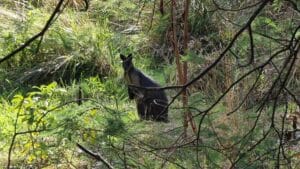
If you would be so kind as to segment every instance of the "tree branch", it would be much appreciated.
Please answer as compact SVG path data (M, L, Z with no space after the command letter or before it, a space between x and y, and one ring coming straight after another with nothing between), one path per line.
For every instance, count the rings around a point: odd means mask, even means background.
M56 6L56 7L52 14L45 25L43 29L38 33L25 42L24 43L24 44L7 55L0 59L0 64L5 61L16 55L18 53L27 47L34 41L40 37L42 41L42 38L46 32L53 23L53 22L56 18L62 11L64 8L61 9L62 5L63 7L63 2L66 0L60 0ZM41 43L40 41L39 44Z
M114 167L103 157L98 153L94 153L91 151L87 149L78 143L76 143L77 147L82 150L82 151L86 153L95 159L102 162L104 165L110 169L114 169Z

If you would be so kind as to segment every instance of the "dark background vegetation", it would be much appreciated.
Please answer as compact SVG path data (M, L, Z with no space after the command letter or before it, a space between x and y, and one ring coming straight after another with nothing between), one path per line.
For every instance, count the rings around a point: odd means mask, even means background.
M296 168L300 166L299 132L297 119L300 118L300 2L296 0L249 0L237 1L213 0L73 0L1 0L0 5L0 166L4 168L174 168ZM139 120L136 111L135 102L129 101L119 54L133 54L135 66L162 85L169 98L169 123L163 123Z

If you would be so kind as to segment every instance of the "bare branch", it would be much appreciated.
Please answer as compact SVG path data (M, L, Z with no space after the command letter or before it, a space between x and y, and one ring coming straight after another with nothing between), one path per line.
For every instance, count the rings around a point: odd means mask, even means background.
M14 124L14 135L13 135L9 149L8 156L7 169L10 169L11 157L11 155L15 141L17 134L17 126L19 118L19 117L21 110L22 106L23 108L24 101L25 99L23 98L21 102L18 106L18 110L16 118Z
M77 147L92 157L97 160L102 162L104 165L110 169L114 169L114 168L103 156L98 153L94 153L91 151L87 149L78 143L76 143Z

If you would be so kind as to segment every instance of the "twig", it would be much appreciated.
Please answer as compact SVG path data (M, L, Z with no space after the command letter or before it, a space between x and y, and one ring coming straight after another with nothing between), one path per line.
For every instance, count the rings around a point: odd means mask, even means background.
M79 148L86 153L95 159L102 162L104 165L110 169L114 169L114 167L108 162L107 161L107 160L98 153L94 153L91 151L87 149L78 143L76 143L77 147Z
M7 55L0 59L0 64L5 61L9 59L24 49L28 46L34 41L38 38L40 37L43 37L46 32L53 23L54 19L55 21L56 16L60 14L64 8L61 9L62 5L65 0L60 0L56 6L56 7L47 22L43 29L38 33L25 42L24 43L24 44ZM42 38L41 38L41 39L39 43L40 45Z
M150 23L148 30L148 32L152 29L154 14L155 14L156 2L158 0L154 0L153 3L152 12L151 16Z
M250 57L248 63L244 64L245 65L240 65L240 67L246 67L253 63L254 61L254 54L255 56L254 51L254 47L255 49L253 39L253 35L251 27L251 23L248 27L249 38L250 42Z
M136 25L138 25L141 17L141 15L145 7L146 3L146 1L143 1L142 7L140 8L137 19Z
M24 97L19 105L17 114L14 124L14 135L13 135L11 143L9 148L8 155L7 169L10 169L11 158L11 154L13 149L14 144L17 134L17 125L21 109L24 103L24 99L25 101Z

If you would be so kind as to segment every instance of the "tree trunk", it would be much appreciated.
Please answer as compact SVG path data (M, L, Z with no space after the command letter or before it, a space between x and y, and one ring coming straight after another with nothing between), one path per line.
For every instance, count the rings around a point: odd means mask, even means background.
M177 5L175 0L172 0L171 12L172 26L172 39L174 51L175 59L177 70L179 82L182 86L183 85L187 83L187 73L188 67L187 62L185 62L181 63L180 61L179 46L177 36L177 26L176 9ZM187 130L189 121L191 123L190 124L194 132L196 133L196 127L194 122L192 118L192 115L188 108L188 98L187 91L185 88L182 94L182 106L185 108L183 116L184 136L187 136ZM186 54L188 50L189 33L188 28L188 17L190 0L186 0L184 6L184 35L184 39L183 46L185 55Z
M189 10L190 0L186 0L184 6L184 40L183 44L184 50L184 54L187 54L188 52L189 33L188 26L188 20ZM188 108L185 109L184 118L184 125L187 129L188 125L188 122L190 122L190 124L194 133L196 134L197 133L196 128L196 126L193 119L192 120L192 115ZM187 62L184 61L183 64L183 83L181 84L186 84L187 82L187 73L188 67ZM183 95L183 106L186 107L188 106L188 98L187 91L186 88L183 92L182 97Z

